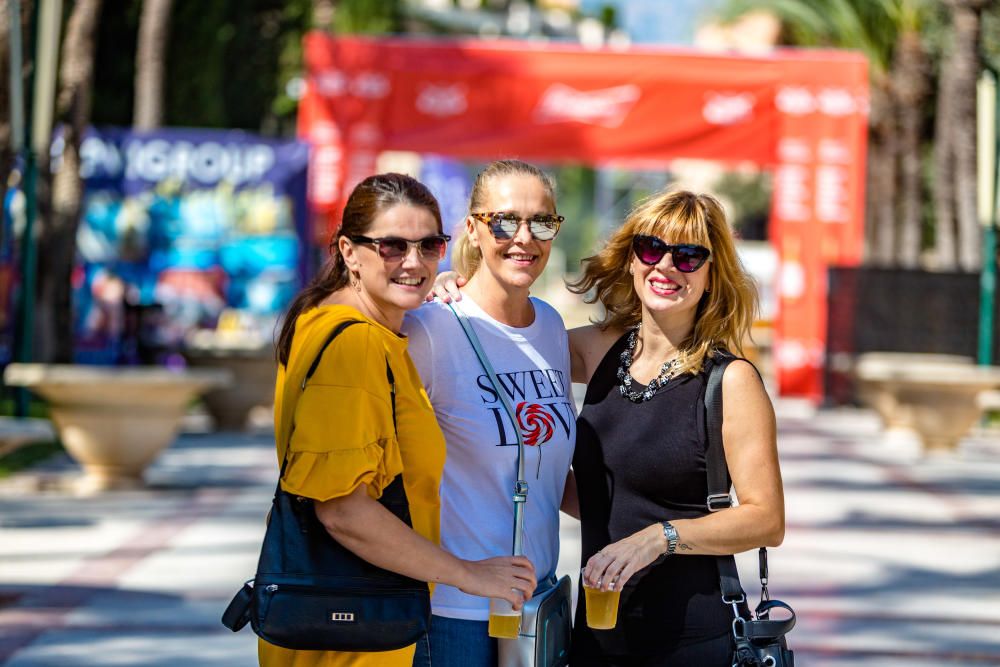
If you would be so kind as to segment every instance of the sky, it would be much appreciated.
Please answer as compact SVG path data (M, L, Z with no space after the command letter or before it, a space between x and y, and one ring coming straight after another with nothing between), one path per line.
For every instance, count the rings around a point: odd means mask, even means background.
M692 44L695 30L700 18L715 6L719 5L722 0L581 0L580 7L587 12L595 12L608 3L618 7L619 25L627 31L633 43L688 45Z

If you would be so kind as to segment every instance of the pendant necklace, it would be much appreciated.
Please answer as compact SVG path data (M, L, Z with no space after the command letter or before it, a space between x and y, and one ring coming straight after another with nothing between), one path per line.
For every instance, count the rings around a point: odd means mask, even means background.
M620 356L620 363L617 373L621 395L634 403L640 403L650 400L660 388L666 385L677 373L679 362L677 358L672 359L662 364L657 377L652 380L643 391L631 391L633 380L630 370L641 324L641 322L630 331L626 347Z

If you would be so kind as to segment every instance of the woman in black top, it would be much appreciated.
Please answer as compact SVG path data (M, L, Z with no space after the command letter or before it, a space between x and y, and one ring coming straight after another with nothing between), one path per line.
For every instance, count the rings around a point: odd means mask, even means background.
M730 363L723 377L723 442L739 506L708 513L705 450L707 441L703 398L707 371L717 350L739 350L755 314L757 299L754 283L740 264L723 210L712 197L685 192L663 192L636 207L600 253L584 261L584 276L570 288L580 293L592 292L607 310L602 322L570 331L573 381L589 384L580 417L574 467L582 526L584 580L587 586L623 589L617 627L612 630L591 630L586 626L585 597L579 596L571 665L696 665L703 667L731 665L733 613L722 601L715 557L781 543L784 530L784 509L772 405L752 364L741 360Z

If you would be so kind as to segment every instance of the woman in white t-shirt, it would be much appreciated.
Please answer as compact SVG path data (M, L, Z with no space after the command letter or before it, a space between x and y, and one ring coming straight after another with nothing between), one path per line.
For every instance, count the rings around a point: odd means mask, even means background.
M455 253L456 269L468 279L459 308L470 320L514 409L526 445L525 468L529 490L525 511L524 550L541 582L555 572L559 550L559 511L574 448L576 430L566 329L560 316L549 304L529 296L530 287L542 273L563 218L556 213L554 185L550 177L535 166L514 159L494 162L479 175L473 187L465 233L459 238ZM402 331L409 336L409 351L428 392L446 440L446 461L441 486L441 541L444 548L462 558L486 557L511 550L513 531L513 492L518 452L514 425L449 306L435 301L407 314ZM468 595L453 587L438 584L432 599L433 615L430 634L430 658L434 667L494 667L497 662L497 641L488 636L488 600ZM417 656L414 664L422 664L424 656Z

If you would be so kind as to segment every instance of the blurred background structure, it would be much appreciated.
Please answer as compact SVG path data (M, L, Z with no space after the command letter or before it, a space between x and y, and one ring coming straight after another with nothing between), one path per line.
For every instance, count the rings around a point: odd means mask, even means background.
M970 341L967 324L929 313L927 320L956 322L935 341L896 323L895 310L920 312L929 293L904 276L892 298L873 298L828 277L827 270L881 269L899 277L916 270L964 314L978 313L981 301L973 276L996 263L982 253L992 227L977 210L976 82L997 55L998 9L986 0L885 0L880 2L799 0L687 0L683 2L559 0L220 1L208 8L171 0L10 3L3 32L5 61L21 71L4 85L0 171L6 205L0 249L0 365L13 361L181 365L192 340L268 340L282 305L317 265L343 196L361 176L378 168L411 171L433 184L453 225L460 220L471 175L485 162L508 153L542 162L557 174L566 225L548 281L557 302L571 304L558 285L644 195L667 185L710 191L722 198L743 241L746 262L761 282L763 305L756 343L780 393L828 403L856 400L849 371L855 355L877 350L977 355L983 334ZM414 74L391 59L392 49L412 49L429 90L409 90L393 78ZM464 44L453 72L436 71L423 57L446 44ZM636 69L601 79L569 66L573 62L631 64ZM540 122L513 120L532 106L557 113ZM974 323L993 333L995 307ZM616 103L622 120L592 114ZM548 73L524 74L534 61L550 63ZM472 137L488 119L491 143ZM589 104L590 118L566 111ZM533 140L547 122L546 142Z
M538 289L573 326L594 315L594 309L563 286L640 198L669 185L708 192L720 197L740 238L740 254L760 286L762 309L746 350L793 417L792 475L815 482L814 465L858 469L865 438L876 432L893 465L878 472L890 487L943 451L950 475L944 494L981 509L1000 489L961 468L991 465L1000 449L1000 343L996 297L1000 0L165 0L6 0L0 12L0 463L0 488L41 465L59 465L65 449L88 471L88 483L68 489L44 481L28 486L40 496L162 483L156 451L126 465L89 451L101 432L141 433L143 413L171 405L161 428L164 447L179 429L223 432L224 447L242 451L241 429L268 432L274 367L271 343L284 306L323 260L344 198L356 182L373 171L402 171L420 177L440 199L446 224L461 224L474 175L486 162L509 155L537 162L555 174L565 223ZM974 511L954 515L984 533L969 584L995 603L1000 584L996 519ZM114 411L95 403L86 410L118 421L68 432L58 389L70 376L91 398L114 394ZM1000 648L985 645L962 655L973 664L1000 664ZM1000 623L996 608L971 614L990 632ZM812 411L831 429L812 429L800 410ZM0 562L0 611L21 604L6 597ZM890 527L916 531L921 524L886 519ZM819 642L811 657L834 650ZM838 489L835 471L821 483Z

